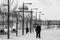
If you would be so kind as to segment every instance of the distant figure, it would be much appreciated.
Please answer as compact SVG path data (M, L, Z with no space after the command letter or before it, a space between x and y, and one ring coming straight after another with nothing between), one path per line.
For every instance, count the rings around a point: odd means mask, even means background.
M36 34L36 39L37 37L42 38L40 37L41 29L41 25L37 25L36 30L35 28Z
M26 35L29 31L28 27L27 26L26 29Z
M0 30L0 33L4 33L4 30Z

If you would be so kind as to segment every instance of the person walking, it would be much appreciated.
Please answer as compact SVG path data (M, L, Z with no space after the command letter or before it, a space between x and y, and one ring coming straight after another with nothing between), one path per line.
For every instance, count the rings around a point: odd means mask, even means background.
M41 34L40 36L41 32L41 25L38 24L36 28L35 27L36 35L36 39L37 37L41 38Z
M26 29L26 34L29 32L29 28L27 26Z

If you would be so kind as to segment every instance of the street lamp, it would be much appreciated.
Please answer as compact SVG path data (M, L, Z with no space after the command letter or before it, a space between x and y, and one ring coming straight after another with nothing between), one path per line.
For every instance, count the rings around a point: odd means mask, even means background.
M43 12L41 12L39 13L39 21L41 26L41 22L40 15L44 15L45 14L40 14L41 13Z
M34 21L33 28L36 28L36 16L33 16L34 19L32 20Z
M17 15L16 11L14 11L16 16L16 22L17 20L16 25L16 36L18 36L18 13Z
M33 10L39 10L36 8L32 8L31 10L31 15L30 26L30 34L31 32L32 23L32 19L33 13L32 15L33 11L32 13Z
M36 12L36 23L37 21L37 13L39 13L39 22L41 26L41 24L40 21L41 23L40 15L45 15L40 13L43 13L41 12Z
M29 13L27 17L26 16L27 20L26 23L27 21L26 25L26 28L28 28L28 20L30 20L31 16Z
M18 23L19 17L23 17L18 13L21 11L14 11L16 16L16 36L18 36L18 24L19 22Z
M33 4L31 3L23 3L23 15L22 26L22 35L24 35L24 4Z
M9 10L10 12L9 0L8 1L8 40L10 38L9 31Z

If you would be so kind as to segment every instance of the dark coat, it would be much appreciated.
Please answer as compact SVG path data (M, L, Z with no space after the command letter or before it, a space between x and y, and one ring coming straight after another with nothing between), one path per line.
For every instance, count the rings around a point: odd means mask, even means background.
M41 27L42 26L38 25L35 30L36 32L40 33L41 29Z
M29 30L30 29L26 28L26 32L29 32Z

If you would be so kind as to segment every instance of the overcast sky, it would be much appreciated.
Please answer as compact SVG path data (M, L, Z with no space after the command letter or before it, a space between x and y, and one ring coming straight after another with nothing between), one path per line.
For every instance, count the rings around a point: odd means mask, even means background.
M27 1L28 3L31 2L32 4L33 5L29 5L28 4L29 8L34 8L32 7L37 8L39 9L37 10L43 12L41 13L46 15L42 15L41 14L41 19L42 19L46 20L44 19L48 20L46 19L53 20L60 20L60 0L24 0L25 4ZM17 0L20 7L22 4L23 0ZM12 5L12 9L13 7L16 3L16 0L15 0L14 4ZM1 2L4 0L0 0L0 4L4 2ZM34 12L34 14L35 14L35 13Z

